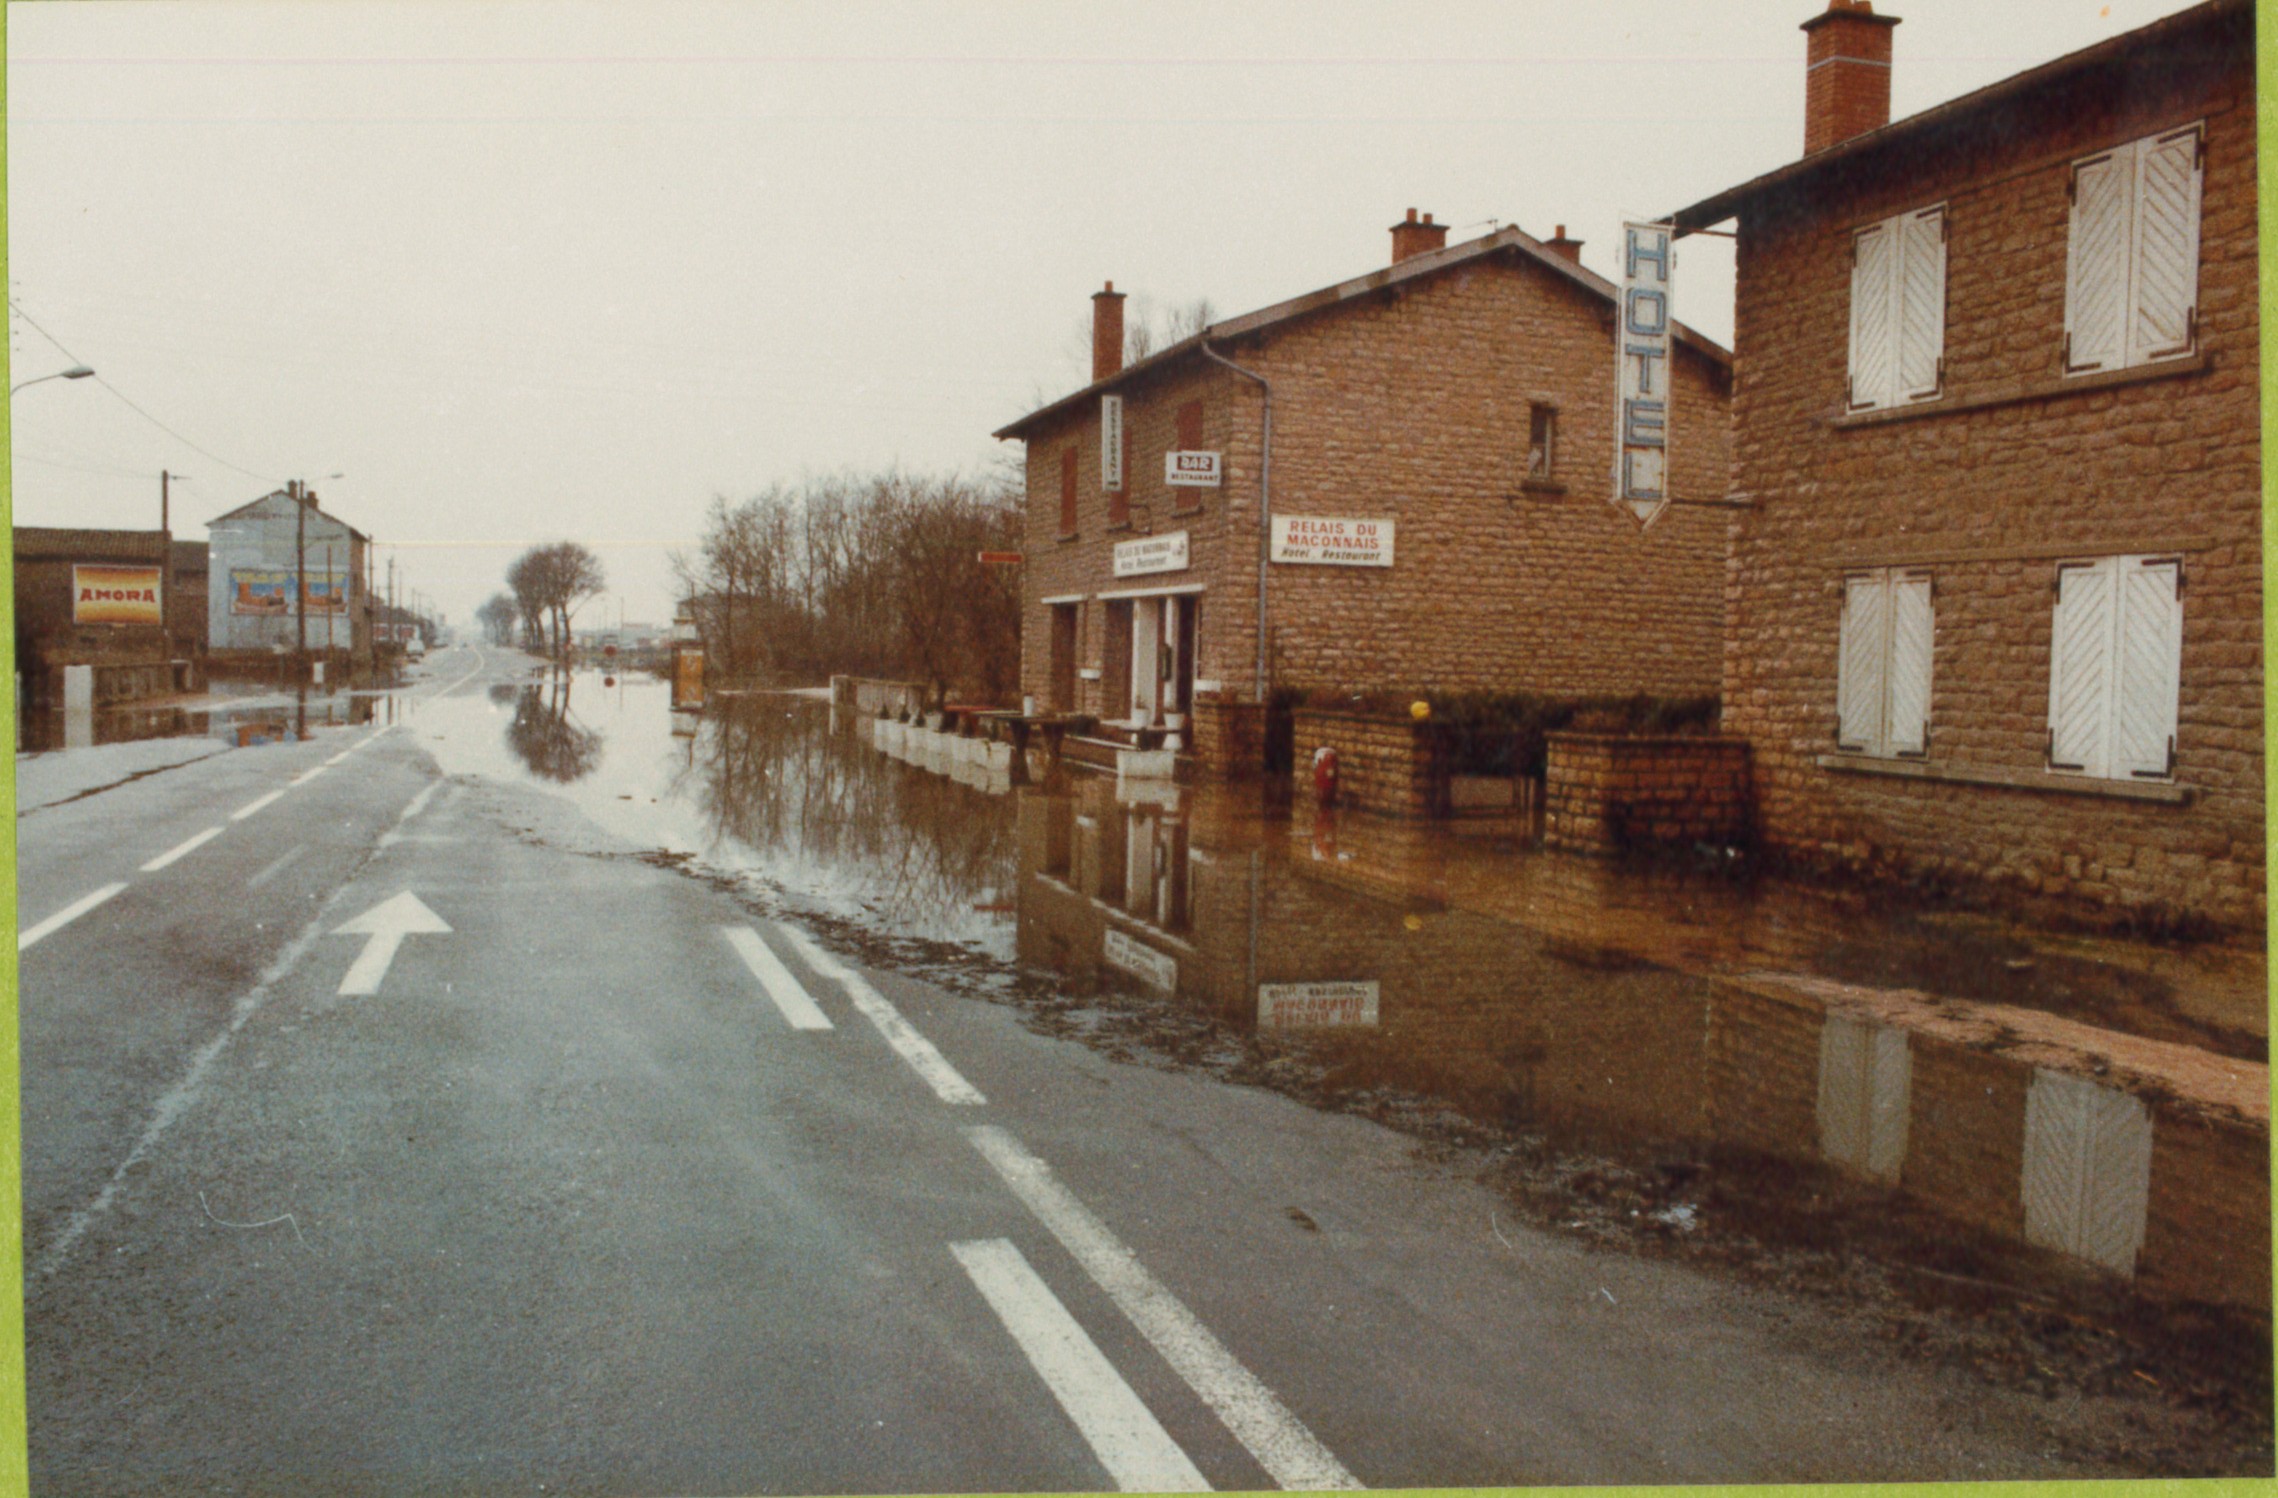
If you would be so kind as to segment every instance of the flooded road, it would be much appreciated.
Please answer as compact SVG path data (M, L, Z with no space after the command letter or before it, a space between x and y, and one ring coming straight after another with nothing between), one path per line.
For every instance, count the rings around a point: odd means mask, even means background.
M399 1491L448 1477L621 1491L1061 1491L1114 1485L1055 1395L1039 1315L1098 1338L1087 1380L1145 1408L1214 1487L1269 1486L1287 1447L1216 1401L1227 1369L1250 1369L1321 1459L1289 1472L1385 1485L2250 1473L2269 1470L2267 1076L2246 953L2069 938L1686 865L1634 868L1539 854L1500 832L1293 815L1250 792L1075 775L1017 789L984 751L843 720L802 694L716 694L707 713L674 713L663 682L550 671L514 654L459 653L361 730L250 710L216 733L20 758L57 793L22 816L26 1231L35 1467L75 1491L210 1485L229 1473L286 1491L349 1469ZM1164 1361L1157 1339L1219 1346L1215 1370ZM195 754L120 775L127 757L173 744ZM1160 1281L1125 1305L1133 1263Z

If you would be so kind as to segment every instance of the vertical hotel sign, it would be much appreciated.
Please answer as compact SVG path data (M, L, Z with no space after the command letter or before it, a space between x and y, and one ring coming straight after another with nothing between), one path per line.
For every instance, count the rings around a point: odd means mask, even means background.
M1106 490L1121 490L1124 484L1123 463L1124 444L1123 435L1123 397L1110 394L1101 396L1100 415L1100 459L1101 487Z
M1671 231L1669 225L1623 222L1621 299L1616 331L1619 394L1614 501L1630 509L1640 522L1650 522L1667 502L1668 442L1672 368L1672 324L1670 314Z

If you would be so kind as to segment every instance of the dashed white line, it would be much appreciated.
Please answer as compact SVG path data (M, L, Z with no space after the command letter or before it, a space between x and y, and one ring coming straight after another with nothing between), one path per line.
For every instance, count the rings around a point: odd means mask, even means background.
M285 789L281 788L261 797L231 814L231 820L236 821L243 820L257 813L283 797Z
M1048 1166L1003 1130L992 1125L967 1128L966 1135L1013 1192L1050 1231L1283 1489L1357 1489L1362 1485L1261 1382L1138 1259L1090 1210L1052 1176Z
M99 888L32 927L19 932L19 953L122 892L129 886L123 882L116 882Z
M793 1029L804 1030L830 1030L834 1026L807 992L756 932L747 927L721 927L724 937L735 950Z
M288 784L292 786L297 786L305 783L322 774L328 766L324 764L319 764L291 778Z
M220 826L214 826L194 835L172 849L139 866L141 872L149 873L160 871L222 833L225 829Z
M909 1023L890 1002L857 973L835 959L803 933L788 926L781 928L816 974L839 983L857 1010L870 1020L887 1042L946 1103L963 1105L985 1105L986 1097L963 1078L932 1044Z
M1127 1492L1208 1492L1208 1482L1010 1241L998 1239L951 1244L952 1252L1120 1489Z
M307 852L307 845L296 845L249 878L246 885L249 890L262 887Z

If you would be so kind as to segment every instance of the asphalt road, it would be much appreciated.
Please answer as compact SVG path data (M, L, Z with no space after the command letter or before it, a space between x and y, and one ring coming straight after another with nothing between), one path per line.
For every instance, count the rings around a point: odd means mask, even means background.
M1497 1219L1492 1196L1431 1167L1401 1135L1263 1093L1108 1060L1024 1029L1010 1010L848 964L792 925L759 918L720 889L613 848L568 850L542 831L562 810L537 791L441 776L421 744L423 702L525 677L526 656L445 651L376 726L210 757L25 816L18 827L28 1387L34 1491L720 1493L1235 1488L2054 1476L2052 1414L1814 1327L1808 1308L1663 1264L1594 1251Z

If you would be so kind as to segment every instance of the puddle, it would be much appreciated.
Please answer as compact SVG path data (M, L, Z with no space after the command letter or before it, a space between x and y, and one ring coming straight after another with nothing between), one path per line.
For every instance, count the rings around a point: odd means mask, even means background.
M215 690L199 697L155 704L126 704L79 715L57 712L28 713L21 719L19 753L34 754L171 738L217 738L237 748L301 741L325 729L392 721L393 698L386 694L339 689L328 692L231 691L228 684L217 684Z

